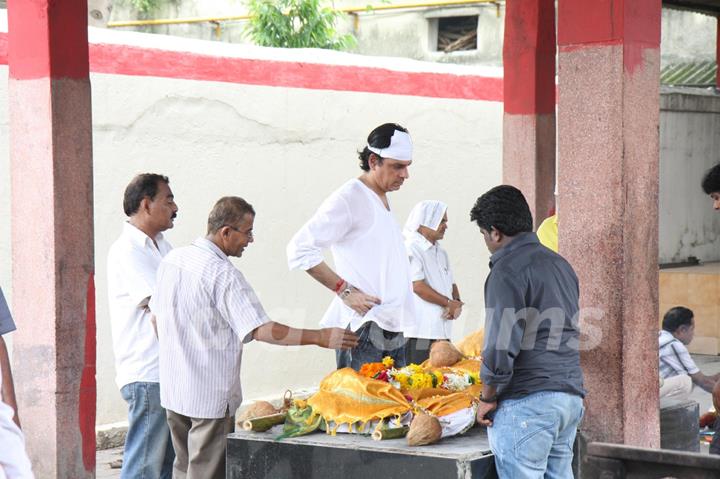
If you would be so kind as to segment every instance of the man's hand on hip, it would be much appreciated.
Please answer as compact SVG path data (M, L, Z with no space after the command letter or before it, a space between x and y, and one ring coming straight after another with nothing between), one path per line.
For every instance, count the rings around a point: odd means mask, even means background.
M341 293L341 298L344 304L363 316L374 306L377 304L381 304L381 300L375 297L364 293L356 288L352 287L349 293Z

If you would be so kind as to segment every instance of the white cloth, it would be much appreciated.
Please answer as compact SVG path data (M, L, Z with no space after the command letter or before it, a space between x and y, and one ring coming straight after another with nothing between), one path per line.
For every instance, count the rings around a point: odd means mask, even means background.
M34 477L31 468L31 464L26 452L24 437L22 432L13 421L14 412L11 407L0 400L0 479L33 479ZM0 379L3 373L0 369Z
M390 144L387 148L376 148L368 145L368 149L382 158L386 158L404 161L412 161L412 157L413 147L411 138L409 134L395 129Z
M161 233L155 239L157 247L147 235L126 221L120 236L110 247L107 260L109 308L116 372L116 382L119 388L133 382L158 382L158 343L150 319L152 315L142 304L152 295L155 285L157 269L162 259L173 248Z
M226 417L227 409L232 415L242 402L240 374L243 343L252 339L251 332L269 320L256 295L244 276L215 244L204 238L199 238L189 246L173 250L162 262L158 270L157 288L150 302L151 311L156 315L160 345L160 388L162 406L176 413L193 418L214 419Z
M437 230L447 210L447 205L443 202L432 200L424 200L414 206L405 224L403 233L407 240L411 240L417 232L420 226L425 226L433 230Z
M452 298L453 275L450 267L448 255L437 241L434 245L419 233L416 232L407 236L406 243L407 252L410 261L411 281L423 281L436 292L448 298ZM404 333L406 338L448 339L451 337L453 320L446 320L442 318L444 307L426 301L413 293L417 320L414 326L407 329Z
M374 306L365 316L361 316L343 303L338 297L334 297L320 324L324 327L349 327L355 331L366 321L373 321L386 331L401 332L413 325L415 320L413 296L409 270L409 264L400 228L391 212L387 210L379 197L357 178L347 182L324 201L315 214L293 237L287 247L289 269L310 269L323 261L322 249L329 247L332 251L336 273L349 283L367 294L380 298L382 303Z

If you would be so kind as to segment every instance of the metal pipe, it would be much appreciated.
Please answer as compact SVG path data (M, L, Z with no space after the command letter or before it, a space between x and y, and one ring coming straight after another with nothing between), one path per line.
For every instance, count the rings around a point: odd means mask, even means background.
M383 5L363 7L349 7L337 9L337 11L349 14L370 13L377 11L381 11L401 9L429 8L436 7L454 6L489 3L499 5L498 0L449 0L443 1L439 0L434 2L426 3L413 3L393 5ZM250 19L252 15L238 15L234 16L210 17L198 17L167 19L136 20L128 21L114 21L107 24L108 28L161 25L205 23L214 23L232 21L241 21Z

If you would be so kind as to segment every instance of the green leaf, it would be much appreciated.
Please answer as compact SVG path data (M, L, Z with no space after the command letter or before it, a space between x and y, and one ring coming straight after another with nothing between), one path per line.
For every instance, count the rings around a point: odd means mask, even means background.
M245 34L256 44L262 46L293 48L310 48L343 49L356 44L354 36L350 34L340 35L335 28L336 22L342 18L342 13L334 10L328 6L323 6L324 0L248 0L248 9L251 16ZM132 0L136 1L159 1L157 0Z

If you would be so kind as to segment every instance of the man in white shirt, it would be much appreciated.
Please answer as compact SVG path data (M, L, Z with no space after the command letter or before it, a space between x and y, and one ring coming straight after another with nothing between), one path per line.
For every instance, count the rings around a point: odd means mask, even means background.
M34 476L31 469L31 464L26 452L24 437L20 429L13 419L14 413L14 409L0 399L0 479L33 479ZM0 377L3 371L0 366Z
M21 431L16 406L13 382L9 367L9 360L2 335L15 329L15 325L1 289L0 290L0 378L2 378L2 388L0 388L0 479L33 479L33 475L29 459L25 450L24 436Z
M140 174L133 179L125 190L123 206L128 219L119 238L110 247L107 264L109 305L116 369L116 382L123 398L128 404L128 430L125 443L121 478L171 478L172 472L173 450L165 412L161 405L158 364L158 344L148 304L155 288L157 269L162 259L172 248L161 232L172 228L178 209L167 177L155 174Z
M192 245L174 250L164 258L158 270L157 287L149 305L157 319L160 348L160 375L162 404L167 410L167 419L176 453L174 479L208 479L225 477L226 434L232 432L234 415L242 400L240 373L243 344L253 339L280 345L300 345L311 344L334 349L354 347L358 339L351 333L339 328L316 330L295 329L270 320L246 278L230 261L229 256L240 257L245 249L253 240L254 209L240 197L224 197L217 202L209 215L207 235L194 241Z
M660 392L660 397L673 397L679 399L686 399L690 393L694 384L711 393L714 386L720 378L720 373L711 376L707 376L701 372L691 357L686 346L692 342L694 335L694 314L690 309L680 306L669 309L663 318L662 329L659 335L659 370L662 381Z
M13 378L10 364L10 360L7 347L3 336L15 330L16 327L1 288L0 289L0 370L2 370L2 374L0 374L0 399L14 410L13 420L19 428L21 427L19 418L16 398Z
M409 176L408 169L412 161L412 141L406 129L396 124L388 123L375 128L368 137L367 144L360 154L360 166L363 172L359 178L348 181L325 200L314 215L293 237L287 247L289 269L303 269L335 295L321 322L321 326L349 328L357 333L361 342L349 353L337 353L337 368L350 367L358 371L364 363L381 361L384 356L391 356L399 367L405 364L403 331L415 323L414 307L408 260L401 231L390 209L387 193L398 190ZM323 252L324 248L331 248L336 270L332 270L324 261Z
M411 279L413 283L416 317L415 325L407 329L404 333L407 342L405 351L407 363L420 364L428 359L430 346L437 340L449 340L451 336L452 322L460 316L463 306L457 286L454 282L448 256L438 242L444 238L447 227L447 206L444 202L427 200L419 203L412 210L405 225L405 243L410 262Z

